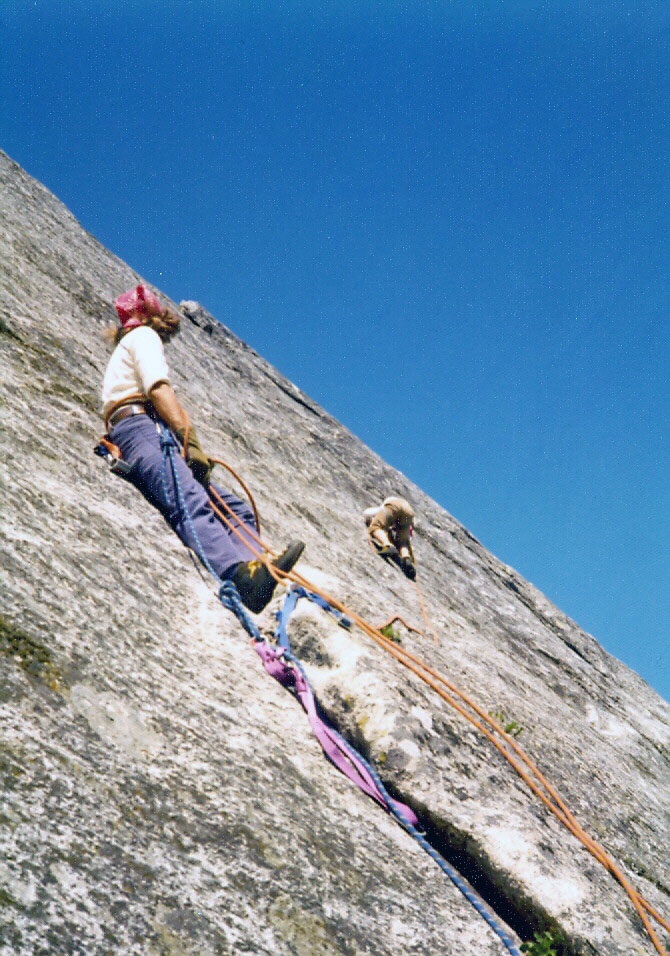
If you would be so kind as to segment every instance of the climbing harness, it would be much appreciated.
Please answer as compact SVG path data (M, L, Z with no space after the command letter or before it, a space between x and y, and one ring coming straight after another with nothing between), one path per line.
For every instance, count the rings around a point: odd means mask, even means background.
M127 477L133 468L124 461L119 447L110 440L107 433L99 439L93 450L94 454L104 459L109 466L111 472L122 477ZM115 415L122 409L126 407L132 407L136 404L142 404L143 408L148 406L147 397L140 392L126 397L115 403L108 411L105 420L105 428L109 431Z
M301 587L312 600L318 598L326 604L330 612L342 614L350 624L355 624L378 645L427 684L446 702L485 736L517 772L532 792L619 883L627 894L659 956L669 956L649 918L651 917L670 934L670 924L635 888L607 852L582 828L557 791L511 735L505 732L498 722L441 674L404 648L400 647L361 617L333 598L319 590L294 570L288 573L281 572L266 560L274 554L250 527L242 522L223 499L217 495L218 500L211 499L212 509L219 519L253 551L259 559L266 561L268 569L276 581L289 581ZM256 643L265 643L239 598L231 597L231 590L237 592L231 582L225 582L220 589L219 596L223 604L235 614ZM178 475L172 464L178 506L190 521ZM165 468L178 446L173 438L162 440ZM289 665L297 673L303 673L288 648L289 659L285 648L280 670ZM209 564L194 533L199 558L216 580L220 580ZM424 848L449 875L437 858L442 859L419 832ZM372 768L367 764L367 772L383 793L383 785ZM267 655L270 668L275 668L277 659ZM398 821L410 832L407 821L397 816ZM521 956L512 942L510 952ZM350 745L343 741L345 752L349 753ZM358 754L361 765L365 767L365 760Z
M105 459L109 465L112 472L124 476L128 475L132 469L123 459L120 449L105 435L99 439L93 450L95 454ZM113 405L107 413L106 418L106 427L108 431L115 423L114 418L120 410L127 407L134 408L141 405L147 414L153 415L151 404L143 393L136 393L121 400ZM241 487L248 500L254 515L256 526L259 534L261 529L260 516L252 493L242 478L227 462L219 458L210 458L211 465L219 465L228 471ZM186 452L191 424L187 422L184 432L184 437L181 450L181 456L186 459ZM220 504L224 503L215 488L211 486L210 493Z

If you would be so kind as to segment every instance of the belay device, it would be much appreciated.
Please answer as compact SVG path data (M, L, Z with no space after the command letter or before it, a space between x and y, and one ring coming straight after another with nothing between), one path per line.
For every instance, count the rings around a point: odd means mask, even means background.
M94 453L106 460L112 473L125 477L129 475L132 470L132 466L126 463L123 459L119 448L105 438L101 438L99 442L93 449Z

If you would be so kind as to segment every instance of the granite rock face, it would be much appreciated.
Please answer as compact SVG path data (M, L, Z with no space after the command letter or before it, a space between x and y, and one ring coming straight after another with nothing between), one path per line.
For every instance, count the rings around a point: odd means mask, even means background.
M52 194L0 153L0 547L2 552L0 626L0 955L197 956L232 954L491 956L503 952L500 941L410 836L326 762L295 699L266 676L245 634L162 520L128 484L110 474L90 450L101 431L98 392L109 352L100 332L114 321L112 299L140 278L84 231ZM361 511L392 492L410 498L418 514L415 542L422 593L435 636L399 630L407 647L520 734L516 739L554 783L590 835L605 847L645 898L667 918L670 912L670 707L638 677L475 540L455 519L379 458L198 304L185 301L183 332L168 349L176 389L197 424L203 446L232 464L254 491L266 537L277 549L296 536L308 543L300 572L375 625L396 614L426 632L415 590L403 577L373 556L366 544ZM371 760L395 795L413 805L437 846L480 888L494 910L525 940L541 927L564 934L567 954L644 956L655 951L623 889L543 807L505 760L475 728L357 629L347 632L316 607L301 601L291 628L292 639L329 718ZM270 608L257 620L268 634L273 622Z

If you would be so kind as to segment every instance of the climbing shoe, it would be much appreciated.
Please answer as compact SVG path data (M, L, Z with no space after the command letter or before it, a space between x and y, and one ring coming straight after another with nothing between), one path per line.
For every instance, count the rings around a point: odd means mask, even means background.
M416 569L414 564L411 559L406 557L400 559L399 565L404 574L408 579L412 581L416 580Z
M239 593L243 604L253 613L258 614L265 608L272 598L277 582L264 562L257 560L239 564L233 576L232 581ZM292 569L299 559L305 547L303 542L297 541L290 543L286 549L271 563L272 567L282 572L287 573Z

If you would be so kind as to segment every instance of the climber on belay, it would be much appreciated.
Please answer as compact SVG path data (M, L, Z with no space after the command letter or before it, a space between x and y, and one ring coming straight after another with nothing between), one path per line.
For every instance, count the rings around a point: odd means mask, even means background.
M210 483L213 462L203 451L189 418L170 385L164 347L179 331L180 317L162 305L157 296L141 284L114 300L120 324L107 332L115 347L105 373L102 391L102 413L108 430L104 441L123 462L123 474L161 514L186 546L192 549L220 580L233 582L245 606L254 613L259 613L272 598L277 576L272 574L265 562L254 559L253 538L258 530L254 515L248 505L238 497ZM289 573L304 549L303 542L292 542L271 564L278 572ZM211 506L209 492L213 488L234 515L237 533L216 516Z
M369 539L380 556L398 565L409 580L415 580L416 576L415 560L411 543L411 536L413 532L414 514L413 508L407 500L401 497L387 497L381 505L369 508L363 513Z

